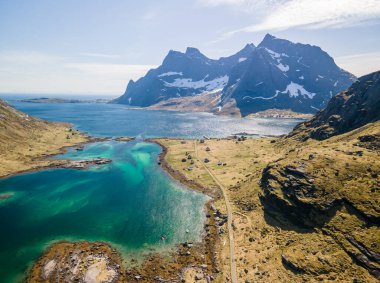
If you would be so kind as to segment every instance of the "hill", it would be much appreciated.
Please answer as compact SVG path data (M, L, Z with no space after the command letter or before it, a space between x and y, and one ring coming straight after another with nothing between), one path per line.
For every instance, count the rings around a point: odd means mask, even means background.
M61 152L63 147L70 146L86 141L88 138L72 129L68 124L48 122L35 118L16 110L4 101L0 99L0 157L1 161L0 166L0 177L16 173L22 171L30 170L48 165L49 162L42 158L52 154L57 154Z

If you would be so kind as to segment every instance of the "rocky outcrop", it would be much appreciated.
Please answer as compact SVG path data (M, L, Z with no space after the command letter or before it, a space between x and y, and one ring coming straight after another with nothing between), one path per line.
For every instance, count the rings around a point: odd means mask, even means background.
M359 265L367 269L374 276L380 280L380 177L380 153L378 145L378 141L380 130L380 120L346 133L329 138L321 142L311 139L306 142L301 142L290 139L284 139L277 142L278 146L287 146L291 147L288 153L281 159L268 165L262 173L261 184L262 193L261 198L266 213L270 214L281 222L290 221L297 226L315 231L320 230L325 234L333 238L338 245ZM293 269L289 263L283 259L284 264Z
M323 140L335 135L345 133L380 119L380 71L379 71L359 78L350 88L333 97L325 109L321 111L312 119L297 126L289 136L302 140L310 138L318 140Z
M263 172L261 180L262 195L261 199L266 212L281 220L287 219L297 225L320 231L332 238L341 249L352 258L354 262L368 270L375 278L380 279L380 155L380 71L362 77L347 90L339 94L332 99L325 110L321 111L311 120L301 124L285 138L276 143L280 146L287 146L291 148L284 158L268 165ZM297 263L286 258L282 260L285 265L297 272Z
M49 247L33 266L29 272L28 276L25 282L91 282L95 283L108 282L113 282L117 283L126 282L126 278L121 257L112 247L105 243L99 242L77 242L73 243L65 242L59 242Z

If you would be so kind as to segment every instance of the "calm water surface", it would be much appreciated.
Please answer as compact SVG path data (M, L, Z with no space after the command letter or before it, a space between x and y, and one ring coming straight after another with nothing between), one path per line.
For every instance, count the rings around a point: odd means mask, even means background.
M185 241L195 241L200 240L204 218L203 206L207 199L204 195L187 189L174 181L157 166L157 159L160 149L157 145L136 141L126 143L113 141L87 145L84 151L78 152L73 150L60 157L79 159L99 157L112 158L112 163L81 171L69 169L52 169L39 172L23 174L0 180L0 193L11 193L12 197L0 203L0 282L19 282L27 269L49 244L58 240L101 240L111 243L127 257L131 254L142 254L150 249L165 250L178 243ZM76 128L95 136L108 136L177 137L196 138L205 136L214 137L222 137L241 132L260 135L278 135L288 133L300 120L258 119L240 119L213 115L205 113L187 113L160 111L135 110L122 105L92 104L43 104L23 103L10 99L9 102L18 109L34 116L53 121L61 121L73 123ZM163 243L160 235L167 235L167 240Z
M261 135L279 135L288 133L301 120L291 119L272 119L236 118L224 116L218 116L207 113L196 113L165 111L160 111L136 110L124 105L102 104L92 104L88 103L78 104L66 104L58 103L46 104L26 103L11 100L11 104L20 110L37 117L53 121L63 121L73 123L77 129L88 132L92 135L101 136L130 136L134 137L140 135L147 137L176 137L197 138L205 136L214 137L225 137L234 134L244 132Z

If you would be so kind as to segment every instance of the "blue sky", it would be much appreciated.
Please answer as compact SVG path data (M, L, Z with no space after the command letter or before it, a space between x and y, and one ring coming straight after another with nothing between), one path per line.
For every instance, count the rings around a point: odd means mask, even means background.
M380 69L380 0L181 0L142 0L138 1L116 0L0 0L0 93L78 94L101 94L115 96L122 94L129 79L136 79L144 74L148 69L159 65L170 49L184 51L187 46L197 47L211 59L229 55L243 48L246 43L258 44L266 33L293 41L318 45L332 56L339 66L359 76Z

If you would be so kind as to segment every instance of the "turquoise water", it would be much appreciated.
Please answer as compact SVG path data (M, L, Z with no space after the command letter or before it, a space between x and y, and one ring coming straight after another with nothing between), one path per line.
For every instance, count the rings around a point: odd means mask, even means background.
M157 250L164 250L180 242L200 240L204 217L203 207L207 200L205 196L185 188L174 181L156 165L160 150L159 146L139 141L127 142L106 142L87 145L83 152L71 151L60 157L79 159L100 157L113 159L112 163L81 171L66 169L57 169L19 175L0 180L0 195L12 193L11 197L0 202L0 282L20 282L27 268L43 251L51 242L59 240L101 240L111 243L127 257L132 254L139 255L153 248ZM34 116L48 120L73 123L76 128L93 136L170 137L198 138L203 136L214 137L223 137L242 132L260 135L279 135L288 133L301 120L285 119L244 119L213 115L206 113L186 113L163 111L134 110L124 105L96 104L38 104L17 102L13 96L7 100L18 109ZM167 235L167 241L161 242L161 235Z
M143 142L105 142L88 145L83 152L71 151L61 157L79 159L96 157L111 158L114 162L101 166L93 167L89 170L57 169L19 175L0 180L0 194L7 192L15 192L12 197L0 203L0 282L16 282L22 278L28 265L39 256L47 245L53 241L62 239L77 240L100 240L112 243L125 255L146 251L152 248L160 250L185 241L196 241L200 239L204 216L203 205L207 199L204 195L184 188L169 178L156 163L160 149L157 145ZM167 239L164 243L161 239L161 235L166 235Z

